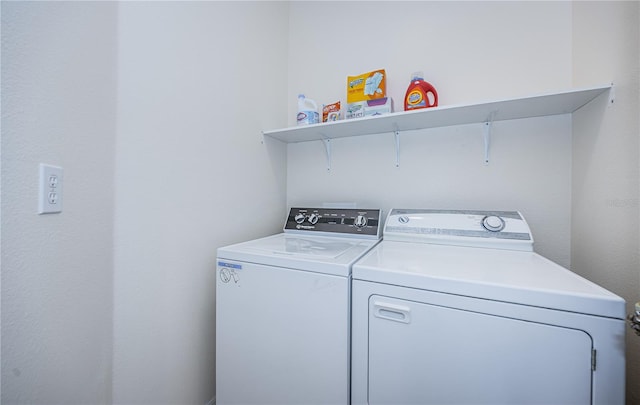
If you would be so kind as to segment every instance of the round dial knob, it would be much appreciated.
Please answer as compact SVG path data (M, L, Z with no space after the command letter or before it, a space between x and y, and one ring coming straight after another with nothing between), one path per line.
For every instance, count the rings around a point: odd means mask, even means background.
M367 219L366 217L362 215L358 215L355 219L354 221L354 225L358 228L361 228L366 226L367 224Z
M297 213L294 218L295 222L299 224L303 222L304 222L305 218L306 218L304 214L300 213Z
M498 216L493 215L489 215L484 217L482 221L482 226L487 230L493 232L498 232L503 230L505 226L504 220Z
M316 224L317 223L319 218L318 214L312 213L314 214L310 214L308 218L308 222L312 224Z

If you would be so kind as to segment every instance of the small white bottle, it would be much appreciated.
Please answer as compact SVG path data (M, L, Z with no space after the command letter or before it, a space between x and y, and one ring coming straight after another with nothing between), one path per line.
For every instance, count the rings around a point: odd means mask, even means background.
M297 125L299 126L319 123L319 114L317 105L314 100L306 98L303 94L298 94L298 102Z

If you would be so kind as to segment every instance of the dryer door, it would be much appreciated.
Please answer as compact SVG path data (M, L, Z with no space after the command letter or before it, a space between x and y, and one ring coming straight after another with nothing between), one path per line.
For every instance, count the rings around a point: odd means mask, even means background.
M368 404L588 404L591 400L591 367L592 339L584 331L488 314L373 295L369 301L369 329Z

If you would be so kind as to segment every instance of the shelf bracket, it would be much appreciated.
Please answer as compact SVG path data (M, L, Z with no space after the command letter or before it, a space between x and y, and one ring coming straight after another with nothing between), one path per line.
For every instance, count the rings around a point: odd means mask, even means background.
M326 156L327 160L327 171L330 172L331 170L332 157L331 144L331 139L329 138L323 137L322 141L325 147Z
M611 87L609 90L609 96L608 105L609 107L613 105L615 101L615 90L614 83L611 83Z
M491 121L486 121L483 125L484 147L484 164L488 166L489 160L489 153L491 137Z
M396 158L396 162L395 166L398 167L400 166L399 162L400 152L400 133L397 129L394 133L395 135L395 142Z
M489 164L489 153L491 141L491 134L493 121L496 111L492 111L487 119L483 124L484 149L484 164L487 165Z

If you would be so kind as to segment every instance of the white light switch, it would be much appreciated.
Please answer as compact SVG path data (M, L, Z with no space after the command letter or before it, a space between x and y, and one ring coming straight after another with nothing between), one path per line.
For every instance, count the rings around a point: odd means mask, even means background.
M39 197L38 214L54 213L58 213L62 211L63 171L61 167L54 166L40 163L39 172Z

